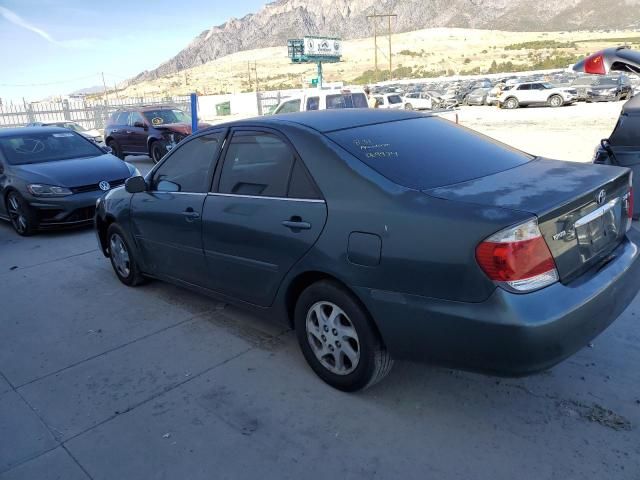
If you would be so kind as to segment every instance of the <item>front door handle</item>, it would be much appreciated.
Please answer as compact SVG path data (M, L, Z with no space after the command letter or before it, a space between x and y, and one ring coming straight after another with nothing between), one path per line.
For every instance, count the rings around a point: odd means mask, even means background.
M310 223L303 221L299 216L295 216L290 218L290 220L282 222L282 225L292 230L307 230L311 229L312 225Z
M183 213L184 216L187 221L192 221L196 219L200 218L200 214L192 209L193 208L189 207Z

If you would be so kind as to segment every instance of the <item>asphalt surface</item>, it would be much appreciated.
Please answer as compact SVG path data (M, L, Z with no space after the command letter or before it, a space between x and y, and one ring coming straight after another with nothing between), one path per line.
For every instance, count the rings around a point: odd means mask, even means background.
M21 239L4 222L0 226L0 479L214 479L359 478L535 480L640 479L640 304L637 298L616 322L590 346L549 372L523 379L502 379L399 361L384 382L360 394L338 393L317 379L305 363L291 331L218 302L157 281L135 289L120 284L97 248L93 230L51 233ZM139 168L148 170L149 160L136 159Z

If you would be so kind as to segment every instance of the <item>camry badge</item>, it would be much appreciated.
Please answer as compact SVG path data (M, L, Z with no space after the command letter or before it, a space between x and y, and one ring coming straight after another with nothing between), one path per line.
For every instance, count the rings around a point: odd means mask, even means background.
M111 186L110 186L109 182L105 181L100 181L98 185L99 187L102 191L106 191L110 190Z
M602 205L605 202L606 198L606 192L604 189L599 191L596 197L596 200L598 205Z

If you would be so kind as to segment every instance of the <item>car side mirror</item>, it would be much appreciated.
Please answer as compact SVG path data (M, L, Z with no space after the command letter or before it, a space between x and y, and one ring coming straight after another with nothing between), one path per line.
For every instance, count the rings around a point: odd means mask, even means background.
M148 127L145 123L138 121L136 122L134 122L134 127L138 128L142 128L146 130L148 129Z
M128 178L125 182L125 189L127 192L132 194L145 192L147 189L147 185L144 177L140 176L133 176L135 177Z
M601 147L606 151L609 153L610 153L611 149L611 145L609 141L609 139L602 139L600 143Z

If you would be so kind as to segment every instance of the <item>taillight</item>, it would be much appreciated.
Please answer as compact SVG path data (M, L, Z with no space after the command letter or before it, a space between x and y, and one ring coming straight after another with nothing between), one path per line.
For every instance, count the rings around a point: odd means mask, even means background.
M522 224L504 230L493 235L478 245L476 249L476 258L479 265L488 277L502 287L513 292L523 293L540 289L558 281L558 275L553 257L539 229L537 220L533 219Z
M601 51L597 53L592 55L585 59L584 68L585 73L591 74L604 75L606 72L604 62L604 57Z
M629 182L629 189L627 194L623 197L624 207L626 211L627 216L627 220L626 231L629 231L632 225L633 214L634 208L634 199L632 181L633 176L631 171L630 173Z

